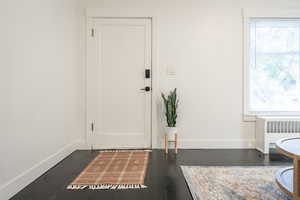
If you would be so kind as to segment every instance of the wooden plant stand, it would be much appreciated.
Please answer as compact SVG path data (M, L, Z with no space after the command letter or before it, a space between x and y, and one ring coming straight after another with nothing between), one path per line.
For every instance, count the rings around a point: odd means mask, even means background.
M175 146L175 152L177 155L178 151L178 136L176 132L175 136L175 140L169 141L168 136L169 135L165 134L165 153L168 154L169 144L169 142L173 142Z
M295 200L300 200L300 138L287 138L277 141L276 143L276 147L277 151L293 159L293 167L284 168L279 170L276 174L276 181L280 188L289 196Z

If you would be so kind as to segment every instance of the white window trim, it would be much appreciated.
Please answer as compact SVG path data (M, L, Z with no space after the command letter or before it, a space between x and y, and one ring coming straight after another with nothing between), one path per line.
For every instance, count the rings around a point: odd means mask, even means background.
M284 10L286 11L279 10L265 11L259 12L261 11L255 11L243 10L243 15L244 43L243 48L244 46L244 54L243 83L243 103L244 121L255 121L256 117L261 115L268 116L300 116L300 112L296 112L286 111L288 112L275 111L269 112L271 111L250 111L249 106L249 57L250 35L249 33L250 29L250 23L251 19L256 19L254 18L263 19L271 19L269 20L276 19L300 19L300 14L299 10Z

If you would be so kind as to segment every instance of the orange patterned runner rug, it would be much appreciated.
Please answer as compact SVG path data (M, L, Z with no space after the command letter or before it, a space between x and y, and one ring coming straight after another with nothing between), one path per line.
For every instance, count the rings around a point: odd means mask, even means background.
M89 164L71 184L66 189L135 189L148 188L144 185L144 181L146 173L149 155L149 151L117 151L111 152L102 152L93 160Z

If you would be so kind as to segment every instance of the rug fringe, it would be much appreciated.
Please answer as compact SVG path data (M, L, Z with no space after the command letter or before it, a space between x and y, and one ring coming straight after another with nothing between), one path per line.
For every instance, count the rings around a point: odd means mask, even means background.
M133 149L134 150L126 149L112 149L110 150L98 150L96 151L103 152L152 152L152 150L150 149L141 150L135 149L137 150Z
M140 184L101 184L99 185L70 185L66 188L68 189L73 190L92 189L93 190L114 189L123 189L121 190L128 189L142 189L147 188L147 186Z

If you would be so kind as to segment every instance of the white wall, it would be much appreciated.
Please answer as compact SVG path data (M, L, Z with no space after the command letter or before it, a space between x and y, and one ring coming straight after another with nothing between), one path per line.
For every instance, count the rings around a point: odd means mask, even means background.
M224 1L216 0L86 0L87 16L112 17L154 17L155 53L156 61L155 65L159 68L159 72L155 74L158 78L159 90L166 91L170 88L177 87L180 97L180 113L179 125L182 131L180 135L180 146L187 148L242 148L253 147L254 133L254 122L243 122L243 31L242 8L246 10L289 9L300 9L300 0L228 0ZM162 128L153 131L155 148L161 146ZM166 75L166 66L173 66L177 73L176 77L170 77Z
M25 1L15 0L1 0L0 5L0 88L0 153L2 157L0 164L0 199L6 199L36 177L76 148L76 144L84 138L84 90L82 70L82 61L80 49L82 47L80 42L82 38L79 23L82 11L78 0L29 0Z
M252 147L254 138L254 123L244 122L242 110L243 98L243 63L242 56L243 46L241 9L285 9L300 10L300 0L228 0L224 1L214 0L29 0L25 1L15 0L1 0L0 5L0 123L0 153L4 156L0 164L0 199L5 199L42 173L77 147L77 143L84 139L85 109L85 86L84 53L85 27L82 8L87 8L87 15L94 16L117 17L154 17L154 46L156 74L159 91L166 91L170 88L177 87L180 95L180 114L179 125L182 131L180 135L181 147L192 148L227 148ZM162 123L158 123L159 128L154 129L154 147L161 147ZM166 75L166 66L173 66L178 74L174 78ZM160 97L155 100L160 103Z

